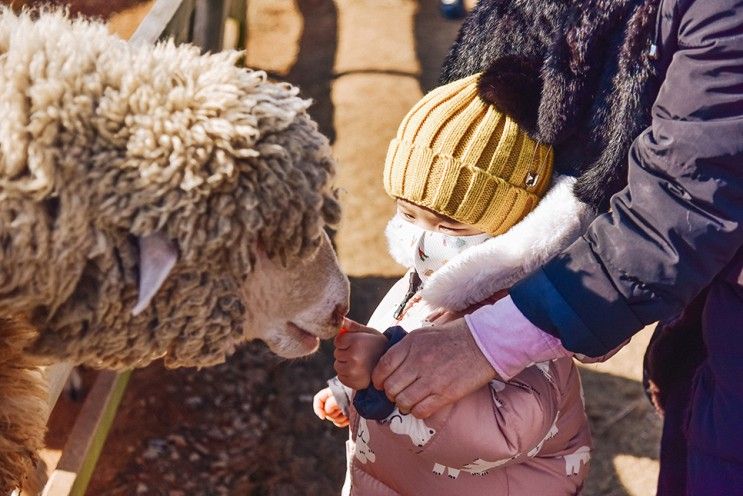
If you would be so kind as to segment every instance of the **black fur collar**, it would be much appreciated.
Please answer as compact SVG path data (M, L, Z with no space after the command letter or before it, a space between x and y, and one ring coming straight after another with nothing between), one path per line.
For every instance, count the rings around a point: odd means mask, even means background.
M658 73L646 54L654 34L654 23L658 0L480 0L476 9L465 22L444 66L441 82L447 82L479 72L486 72L480 83L481 95L514 118L537 140L555 145L555 169L561 173L581 176L576 186L576 192L582 200L602 209L607 208L608 198L626 183L626 155L633 140L650 123L650 108L658 90Z

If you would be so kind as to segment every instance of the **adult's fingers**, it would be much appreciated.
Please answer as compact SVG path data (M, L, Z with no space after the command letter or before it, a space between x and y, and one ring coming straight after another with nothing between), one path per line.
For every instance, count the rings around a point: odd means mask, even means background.
M426 321L433 324L434 323L443 315L447 312L447 310L443 308L440 307L433 311L429 314L426 316L425 321Z
M440 326L458 319L463 317L463 312L457 312L445 310L437 315L433 319L429 317L428 320L433 325Z
M448 404L447 400L439 395L433 394L426 397L411 408L410 413L415 417L419 419L426 419Z
M387 397L393 402L399 405L399 395L415 384L419 377L417 373L409 367L400 367L393 372L384 382L384 390Z
M429 381L423 380L416 380L411 382L399 391L395 399L396 406L403 412L411 412L414 407L430 395L432 391Z
M375 387L380 390L385 389L385 382L394 371L398 369L405 360L409 352L409 347L408 340L404 339L393 346L383 354L372 372L372 381Z

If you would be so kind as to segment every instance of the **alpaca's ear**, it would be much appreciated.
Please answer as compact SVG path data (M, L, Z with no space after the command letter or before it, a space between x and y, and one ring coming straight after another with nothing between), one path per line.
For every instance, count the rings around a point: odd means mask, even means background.
M178 258L178 253L172 242L161 233L158 232L138 239L139 249L139 292L137 304L132 311L133 316L137 316L145 310L168 277Z
M543 83L538 67L523 58L514 56L505 56L495 60L480 78L478 85L479 94L482 99L510 117L520 126L533 136L537 130L538 116L541 99Z

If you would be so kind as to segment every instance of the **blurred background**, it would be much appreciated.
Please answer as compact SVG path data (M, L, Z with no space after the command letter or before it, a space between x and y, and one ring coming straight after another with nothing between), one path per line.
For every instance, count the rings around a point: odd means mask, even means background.
M271 355L262 344L252 344L237 352L226 364L207 370L167 370L157 364L134 373L86 494L93 495L309 495L339 494L345 469L344 441L348 433L314 417L310 399L332 373L332 348L326 343L314 357L288 362ZM337 183L341 190L345 218L335 239L340 261L352 280L352 318L364 321L402 270L387 256L383 231L394 207L382 189L381 176L386 148L404 114L424 93L435 86L441 64L461 22L444 18L438 0L247 0L246 63L250 67L266 70L271 78L289 81L300 86L304 95L314 101L310 112L332 142L339 165ZM595 443L591 473L583 494L591 496L643 496L655 494L660 424L641 390L641 364L650 329L646 329L608 363L581 367ZM69 5L71 12L106 18L113 32L127 39L153 4L134 0L79 0L54 4ZM47 455L52 456L64 444L64 428L72 421L82 399L62 398L50 421ZM84 385L89 383L92 372L83 373Z

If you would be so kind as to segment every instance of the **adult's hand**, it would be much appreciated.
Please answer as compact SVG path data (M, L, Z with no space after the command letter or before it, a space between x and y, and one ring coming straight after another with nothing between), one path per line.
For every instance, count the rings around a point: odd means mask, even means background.
M476 310L486 305L491 305L508 295L508 288L499 291L490 297L477 304L472 305L466 309L458 311L448 310L444 308L438 308L426 317L426 320L432 325L440 326L441 325L461 318L465 315L473 313Z
M382 356L372 374L372 380L376 388L384 390L389 399L395 403L402 412L411 412L416 418L425 419L443 407L460 399L478 389L497 377L496 372L479 349L463 318L439 326L424 328L411 333Z

